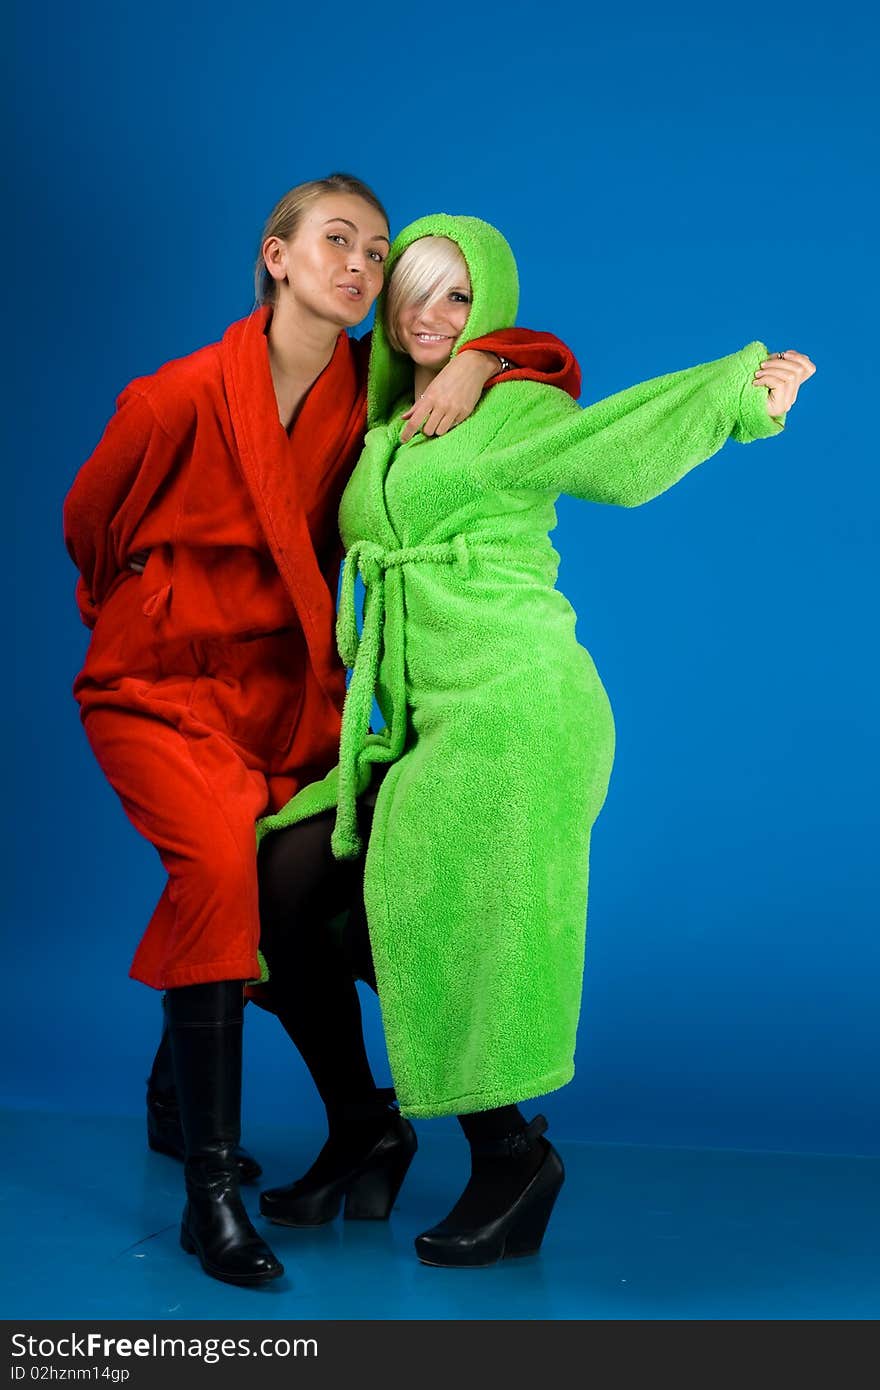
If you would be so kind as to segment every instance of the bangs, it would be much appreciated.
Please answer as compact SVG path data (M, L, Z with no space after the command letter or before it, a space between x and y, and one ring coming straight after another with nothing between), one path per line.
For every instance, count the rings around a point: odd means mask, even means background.
M446 237L428 236L415 242L404 251L394 267L387 287L385 305L385 327L390 345L397 352L403 351L397 330L400 311L405 306L416 304L426 307L443 297L454 288L466 289L470 294L470 278L464 257L455 242Z

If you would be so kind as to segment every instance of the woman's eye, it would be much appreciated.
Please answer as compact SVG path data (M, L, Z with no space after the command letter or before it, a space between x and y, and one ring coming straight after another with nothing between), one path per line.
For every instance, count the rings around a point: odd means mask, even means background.
M374 261L378 264L384 264L384 258L381 253L372 250L369 254Z
M343 234L329 234L327 239L333 242L346 244L346 240Z
M453 302L469 304L471 303L470 297L460 292L452 292L449 297Z

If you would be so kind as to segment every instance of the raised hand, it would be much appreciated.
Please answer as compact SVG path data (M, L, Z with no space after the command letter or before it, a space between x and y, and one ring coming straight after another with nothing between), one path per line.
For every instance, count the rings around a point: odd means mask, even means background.
M808 356L791 348L771 355L755 373L753 385L768 388L767 401L767 413L772 416L778 416L790 411L795 402L801 385L816 372L816 367Z

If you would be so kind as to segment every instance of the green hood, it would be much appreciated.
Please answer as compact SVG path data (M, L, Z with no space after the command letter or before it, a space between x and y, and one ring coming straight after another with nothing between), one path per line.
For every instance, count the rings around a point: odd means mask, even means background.
M414 242L426 236L443 236L457 244L467 264L472 288L472 305L466 325L452 354L465 344L496 330L514 326L518 304L519 287L516 263L506 239L491 225L475 217L434 214L415 221L399 233L392 245L386 263L386 283L402 252ZM368 423L370 427L389 418L394 403L411 388L413 369L411 358L390 348L384 325L385 291L377 301L370 358L368 388Z

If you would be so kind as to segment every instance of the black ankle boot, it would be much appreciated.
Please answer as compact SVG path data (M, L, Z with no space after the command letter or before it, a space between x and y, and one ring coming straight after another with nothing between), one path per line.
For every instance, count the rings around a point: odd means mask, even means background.
M501 1139L472 1146L473 1159L518 1162L534 1154L537 1164L529 1167L530 1174L512 1200L505 1203L492 1202L490 1193L485 1200L484 1211L465 1222L455 1218L455 1209L446 1219L416 1238L415 1247L419 1259L426 1264L448 1267L475 1267L491 1265L502 1259L533 1254L539 1250L555 1202L564 1180L563 1164L555 1148L541 1136L548 1127L544 1116L537 1116L529 1125ZM541 1153L533 1153L538 1145Z
M174 1081L169 1037L166 1020L147 1086L146 1110L148 1146L150 1150L184 1161L184 1141ZM254 1183L262 1174L262 1168L252 1155L239 1145L235 1149L235 1158L239 1172L239 1180L243 1183Z
M391 1104L392 1090L380 1089L369 1100L350 1103L332 1114L331 1136L315 1163L305 1176L285 1187L265 1190L260 1197L260 1213L276 1224L298 1227L321 1225L336 1218L343 1203L345 1220L387 1220L417 1148L417 1139L412 1127Z
M253 1227L240 1198L236 1153L240 1120L242 1016L241 983L225 981L215 985L191 986L169 991L167 1013L179 1105L186 1145L184 1169L188 1200L182 1218L180 1240L184 1251L197 1254L206 1273L225 1282L252 1287L283 1275L283 1267Z

